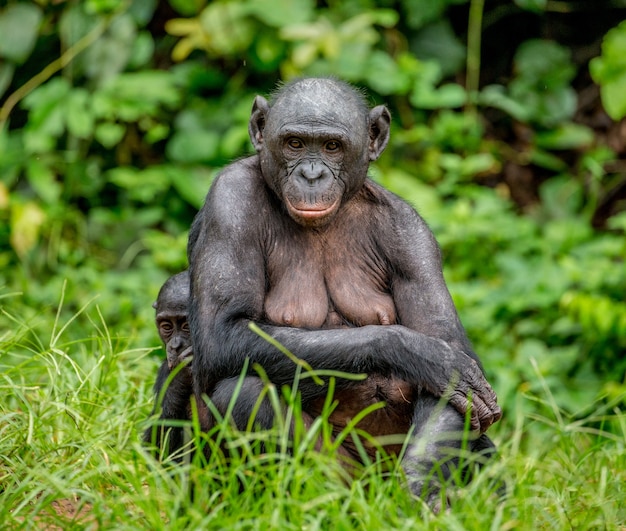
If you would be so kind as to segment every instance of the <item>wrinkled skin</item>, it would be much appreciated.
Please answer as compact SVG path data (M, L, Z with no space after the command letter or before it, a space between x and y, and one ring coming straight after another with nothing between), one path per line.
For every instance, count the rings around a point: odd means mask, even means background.
M332 420L340 425L352 416L361 396L378 387L377 382L393 381L400 400L392 400L365 425L373 436L413 431L416 438L446 439L430 446L427 456L411 447L403 462L414 493L432 489L424 480L433 465L448 450L460 447L465 413L469 413L481 449L494 447L482 433L502 415L496 399L461 324L444 281L438 245L423 219L406 203L367 178L368 164L379 157L389 138L390 115L383 105L369 110L360 95L346 84L328 79L306 79L285 86L270 103L260 96L255 99L248 129L257 154L228 165L215 180L191 230L188 248L191 286L190 321L195 353L193 379L195 396L212 395L220 381L240 374L246 359L263 367L273 384L291 385L295 372L295 364L247 328L253 322L314 368L370 374L369 383L337 382L339 404ZM306 378L299 385L304 412L315 412L327 389ZM448 404L437 408L438 399L445 396ZM432 418L436 429L424 429Z

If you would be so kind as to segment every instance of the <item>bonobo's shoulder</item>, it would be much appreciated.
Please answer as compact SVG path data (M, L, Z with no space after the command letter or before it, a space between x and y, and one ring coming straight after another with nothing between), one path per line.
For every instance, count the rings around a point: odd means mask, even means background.
M421 217L412 205L394 193L385 188L379 184L368 178L363 189L364 193L375 203L387 211L389 215L407 217L405 216L423 221Z
M258 155L254 155L237 160L231 163L222 169L213 181L209 195L209 199L216 195L220 201L225 197L236 196L240 197L250 193L258 193L258 188L263 186L263 181L260 169Z
M213 181L203 206L195 218L190 231L190 245L202 234L219 234L224 235L241 232L241 228L250 224L250 212L256 212L260 205L262 194L266 193L264 189L264 183L259 167L258 156L254 155L233 162L220 171Z

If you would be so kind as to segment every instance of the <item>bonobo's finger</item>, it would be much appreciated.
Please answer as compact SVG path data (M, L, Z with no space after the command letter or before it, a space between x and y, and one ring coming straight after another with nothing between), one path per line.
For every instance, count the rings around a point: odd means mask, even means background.
M462 393L457 390L451 393L448 398L448 403L451 405L464 417L467 412L470 404L466 395Z
M187 358L192 356L193 354L193 347L189 345L178 357L178 361L181 362Z
M468 366L467 370L463 375L468 385L467 395L471 395L472 404L471 407L471 423L472 429L478 430L482 433L492 424L501 418L502 413L500 408L497 403L497 396L476 363Z
M486 402L475 390L473 394L470 390L463 391L458 388L450 394L448 401L460 414L465 416L469 409L470 413L470 424L472 429L483 433L494 423L500 419L502 415L501 409L497 404L495 400L495 394L487 393L489 402Z
M495 402L490 404L485 403L479 396L476 396L472 402L472 412L471 421L472 429L478 430L482 433L486 431L490 426L501 418L502 414L500 407Z

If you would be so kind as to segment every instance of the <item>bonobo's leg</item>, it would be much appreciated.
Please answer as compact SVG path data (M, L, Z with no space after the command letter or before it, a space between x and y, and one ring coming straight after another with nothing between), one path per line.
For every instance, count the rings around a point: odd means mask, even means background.
M402 464L408 479L410 490L416 495L424 499L429 506L435 510L440 510L439 500L441 487L450 479L454 471L461 465L461 449L465 438L468 461L475 462L474 457L479 460L478 454L482 454L485 460L495 454L495 445L484 435L472 438L471 433L464 432L465 421L458 411L448 404L442 404L440 400L430 395L422 395L417 399L413 417L414 429L411 442L403 459ZM464 472L464 479L468 480L472 462ZM473 454L470 459L469 452Z
M264 388L261 378L249 376L244 378L240 389L237 393L231 414L231 418L236 428L241 431L245 431L251 415ZM215 390L211 396L211 400L219 412L224 415L235 395L239 377L233 377L222 380L216 385ZM261 429L271 429L274 424L275 412L267 396L262 398L253 423Z

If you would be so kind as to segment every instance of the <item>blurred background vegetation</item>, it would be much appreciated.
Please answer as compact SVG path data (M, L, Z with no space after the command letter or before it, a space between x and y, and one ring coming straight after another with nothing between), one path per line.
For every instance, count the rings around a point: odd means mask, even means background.
M541 410L543 401L521 400L521 396L543 396L546 383L557 405L575 417L600 404L624 404L626 361L626 26L626 0L332 0L325 2L309 0L10 0L0 4L0 327L48 329L64 296L59 318L66 322L86 305L85 316L102 315L112 337L124 344L141 347L158 345L151 305L163 280L186 266L186 234L215 173L229 161L251 151L246 126L254 95L271 93L279 81L302 75L335 75L365 89L372 103L387 103L394 118L391 144L371 172L374 178L415 205L433 229L443 249L446 277L464 322L505 409L519 407ZM67 332L79 338L91 335L90 317Z

